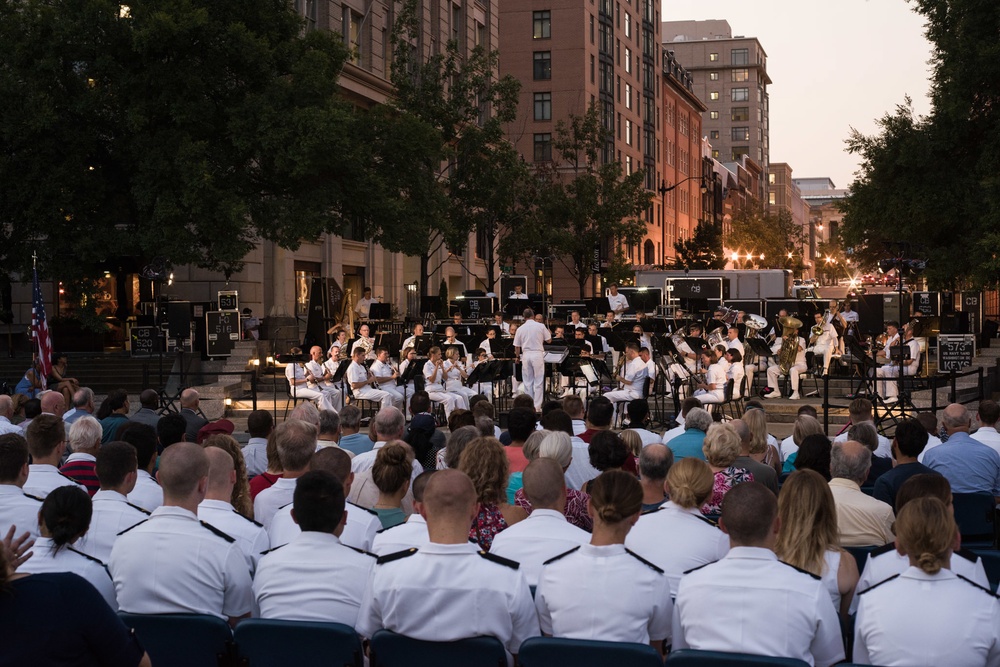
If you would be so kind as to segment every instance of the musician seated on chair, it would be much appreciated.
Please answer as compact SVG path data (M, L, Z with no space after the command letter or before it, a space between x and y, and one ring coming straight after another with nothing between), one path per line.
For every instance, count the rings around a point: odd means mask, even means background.
M287 364L285 371L286 378L289 384L289 391L293 397L318 402L320 409L325 410L337 411L342 404L342 399L339 391L331 387L318 387L316 379L303 363L296 361ZM301 355L301 348L295 347L289 352L293 355Z
M570 311L570 318L567 322L565 326L575 328L582 329L586 330L588 325L581 320L579 311Z
M695 376L693 396L704 405L722 403L725 399L725 389L728 379L725 369L716 356L714 350L706 349L701 354L701 366L707 369L703 378L699 376Z
M729 363L729 367L726 372L727 378L733 380L733 398L737 399L742 397L742 387L745 376L745 366L743 362L743 357L739 349L731 346L725 353L725 358Z
M920 351L919 344L913 337L913 329L912 324L907 324L903 329L902 341L897 334L895 344L885 346L883 351L890 362L877 369L877 378L898 378L901 365L905 376L918 375L920 368ZM879 393L884 399L886 403L894 403L898 398L898 385L896 381L889 380L880 382Z
M457 339L455 327L449 326L445 329L445 339L440 345L443 349L451 346L455 346L459 348L459 356L463 361L467 356L467 351L464 343Z
M891 347L899 343L899 331L898 324L893 321L886 322L886 333L880 338L884 338L884 343L881 344L881 348L877 352L876 357L876 361L881 364L888 363L891 359Z
M644 346L639 349L639 355L645 366L651 383L655 382L656 378L657 368L653 360L649 347Z
M727 336L726 345L727 349L735 348L740 351L741 358L745 351L744 343L739 340L739 330L738 326L734 324L729 327L727 331Z
M835 327L825 319L824 314L817 311L814 315L815 324L811 327L809 345L806 351L807 355L807 366L816 367L814 357L819 356L822 360L821 374L826 375L829 369L830 361L837 348L838 338Z
M684 363L673 363L669 368L669 378L672 384L680 381L686 381L692 372L696 370L697 363L699 356L697 352L695 352L683 337L675 346ZM692 324L688 326L688 333L686 337L697 338L702 338L702 327L698 324Z
M486 330L486 339L480 342L478 349L483 349L490 360L494 359L493 346L496 340L497 332L494 327L491 327Z
M417 338L424 335L424 327L422 323L416 323L413 328L412 335L403 342L401 349L412 348L416 348Z
M634 343L627 343L625 350L625 360L620 373L614 379L623 386L621 388L603 395L613 403L633 400L643 397L644 382L647 378L646 365L639 356L639 347Z
M364 324L359 327L358 334L358 338L354 343L352 347L352 356L354 351L361 349L365 352L365 358L368 360L375 360L374 347L374 339L370 338L370 329L368 325Z
M376 360L370 365L370 370L378 389L390 393L397 399L393 401L394 405L401 408L403 404L403 400L402 388L398 386L396 381L399 376L398 370L392 366L389 360L389 352L387 348L383 347L379 347L375 349Z
M580 356L591 356L594 352L594 347L590 341L586 340L586 330L577 328L574 332L574 345L581 347Z
M764 392L766 398L777 398L781 396L779 381L779 376L783 375L782 363L792 362L788 365L787 372L791 382L792 393L789 398L796 401L801 398L799 392L800 374L807 370L805 355L806 342L798 333L801 323L793 318L782 318L783 322L784 335L776 340L773 350L777 349L777 358L773 357L769 359L767 371L768 384ZM787 326L794 323L799 326Z
M510 325L504 321L504 315L502 311L498 311L493 314L494 319L493 326L497 327L501 330L501 334L505 336L509 334Z
M347 379L354 396L359 399L372 400L380 403L383 408L390 407L401 407L402 397L374 387L375 379L373 375L365 365L365 350L360 347L355 347L352 356L352 362L346 373Z

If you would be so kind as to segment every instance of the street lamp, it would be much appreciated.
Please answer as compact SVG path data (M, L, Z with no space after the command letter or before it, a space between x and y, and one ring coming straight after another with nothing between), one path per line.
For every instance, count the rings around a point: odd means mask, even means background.
M671 186L667 186L665 180L661 180L661 184L658 189L661 199L660 223L661 229L661 264L665 266L666 246L665 221L665 197L666 193L672 191L685 182L697 179L700 181L700 189L702 194L707 193L709 188L706 177L702 175L688 177Z

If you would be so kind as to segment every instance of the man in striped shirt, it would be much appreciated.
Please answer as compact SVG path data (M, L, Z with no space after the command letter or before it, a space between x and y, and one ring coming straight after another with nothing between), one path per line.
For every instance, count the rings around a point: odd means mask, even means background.
M102 426L95 417L85 416L73 422L69 429L68 442L71 453L60 469L62 474L85 486L88 493L91 497L101 488L96 472L96 456L101 443L102 435Z

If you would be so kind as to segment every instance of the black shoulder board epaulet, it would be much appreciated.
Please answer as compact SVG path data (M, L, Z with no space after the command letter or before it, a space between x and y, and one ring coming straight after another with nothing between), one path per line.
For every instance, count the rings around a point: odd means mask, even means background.
M204 521L200 521L201 525L222 538L231 543L235 542L235 538L231 537L231 536L210 524Z
M577 546L565 552L551 558L545 561L544 561L543 565L547 565L556 561L576 551L581 547Z
M384 555L377 558L377 564L379 565L387 563L414 555L419 550L416 548L411 548L406 550Z
M406 525L407 521L402 523L396 524L388 527L382 528L377 531L376 530L376 534L380 534L397 527Z
M259 527L263 527L263 524L260 523L249 517L247 517L236 510L232 509L233 513L251 523Z
M148 521L148 519L139 522L122 531L117 534L117 536L120 536L128 532L138 526Z
M350 549L355 551L358 553L376 558L379 558L376 554L348 545L344 545Z
M783 561L778 560L783 564L799 572L807 575L811 577L816 580L821 580L821 576L815 574L804 569Z
M28 493L24 493L23 495L30 499L40 502L44 502L44 499L40 497Z
M962 580L976 588L985 592L992 597L996 599L1000 599L1000 597L995 594L990 590L976 583L961 575L956 574L957 578Z
M261 556L271 553L281 548L286 545L277 545L279 546L272 547L268 549L261 552L260 553Z
M347 505L369 513L375 516L378 516L378 513L372 509L363 507L350 502L348 502Z
M971 562L976 563L980 557L970 550L962 548L957 551L953 552L955 556L956 555L962 557Z
M148 516L151 515L151 512L137 505L130 502L126 501L126 504L130 507L141 512L142 513Z
M85 558L90 561L98 564L103 567L105 567L105 563L99 559L76 549L70 546L69 550Z
M516 570L520 568L520 563L512 560L495 555L483 550L478 551L479 556L485 559L512 569Z
M279 507L278 510L282 510L286 507L291 506L293 503L293 501Z
M694 572L703 568L716 562L717 561L711 561L711 562L703 564L694 568L692 568L682 573L685 575Z
M72 482L75 484L82 485L79 481L65 474L60 471L57 471L59 475Z
M869 555L872 558L876 557L895 550L895 542L890 542L871 551Z
M664 570L630 550L626 548L625 551L630 555L642 563L646 565L658 573L663 574Z
M895 574L869 587L862 591L857 592L856 595L860 596L876 588L889 581L891 581L899 577L899 574Z
M641 512L641 516L644 516L655 513L659 511L664 508L661 506L654 508Z
M713 527L718 528L717 522L712 520L705 516L699 513L700 514L694 514L690 515L712 526Z

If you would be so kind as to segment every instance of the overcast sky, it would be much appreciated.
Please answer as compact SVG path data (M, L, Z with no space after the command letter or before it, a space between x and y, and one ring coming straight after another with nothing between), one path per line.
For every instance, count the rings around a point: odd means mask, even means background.
M875 129L875 120L902 103L906 95L911 95L917 114L928 113L930 46L924 36L924 20L903 0L691 0L662 0L664 20L727 19L735 35L756 36L768 55L767 69L770 76L770 161L787 163L793 168L793 178L829 176L840 189L848 187L857 169L857 159L843 150L850 126L870 135Z

